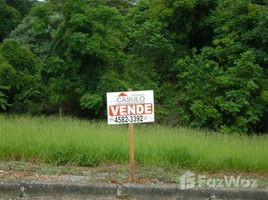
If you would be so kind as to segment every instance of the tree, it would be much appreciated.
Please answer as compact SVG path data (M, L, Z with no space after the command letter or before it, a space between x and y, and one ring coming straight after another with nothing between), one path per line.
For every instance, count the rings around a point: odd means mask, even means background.
M265 110L265 104L261 99L262 90L260 86L260 80L262 76L262 71L259 65L255 61L253 53L249 51L243 53L227 67L216 62L211 58L212 54L216 56L218 52L211 48L205 48L200 55L196 55L192 58L188 57L184 59L179 59L177 64L178 84L177 86L182 93L181 98L181 105L183 105L181 112L184 122L194 127L207 127L218 130L226 130L238 132L247 132L256 130L260 123Z
M23 17L27 15L31 9L34 4L38 2L38 0L7 0L6 3L11 7L15 8Z
M207 20L208 25L214 28L214 34L211 47L204 47L199 55L196 51L192 57L187 57L182 59L178 59L176 69L178 88L181 93L181 97L180 102L183 106L181 113L184 119L184 122L195 127L208 127L216 129L240 132L244 132L265 131L265 116L267 116L267 101L263 97L267 90L267 47L266 33L264 24L268 22L266 17L267 13L267 7L246 1L220 1L219 6Z
M107 3L107 5L112 6L118 9L121 13L125 15L128 14L129 10L131 7L131 2L128 0L108 0Z
M4 40L15 27L19 24L21 17L18 11L15 9L7 5L5 1L4 0L0 0L0 42Z
M7 78L0 79L6 83L6 84L1 83L7 91L4 93L6 98L9 105L8 112L19 113L23 113L40 114L44 108L45 104L46 97L46 93L44 88L41 84L38 66L34 54L28 49L17 41L10 39L6 39L0 47L0 52L4 59L2 62L2 74ZM8 81L12 83L8 84Z
M215 1L211 0L199 1L201 0L153 0L145 0L139 2L134 8L129 18L132 26L130 37L130 43L129 48L132 52L136 52L140 56L144 56L154 63L159 72L162 76L162 80L166 81L175 78L170 69L173 64L176 57L183 57L191 54L191 48L195 47L200 48L207 43L210 37L210 30L206 27L201 26L205 17L209 16L209 10L212 10L216 6Z
M0 54L0 110L5 111L10 104L7 102L9 101L8 98L10 90L14 85L15 75L15 71L11 65L6 61L4 57Z
M83 109L91 113L99 113L100 106L91 106L103 103L104 99L102 97L104 94L95 93L99 90L99 84L107 69L116 71L115 62L119 57L125 44L126 38L124 37L125 23L124 18L117 9L109 6L103 1L88 1L80 0L75 2L66 0L63 6L63 21L53 41L51 57L47 60L50 65L43 65L42 69L43 79L50 85L51 91L54 97L61 97L55 101L60 107L64 107L64 111L68 107L73 112L79 112ZM58 72L62 75L57 76Z
M213 39L213 44L217 46L224 47L233 44L237 46L240 45L243 50L245 48L253 50L257 61L264 70L267 75L268 55L267 56L268 48L268 30L267 26L268 20L268 7L266 1L266 5L263 5L265 1L249 1L251 0L241 1L243 0L235 1L225 0L220 3L218 7L207 20L207 23L213 26L214 28L215 37Z
M216 5L216 1L210 0L206 0L202 1L198 0L143 0L133 7L128 18L131 26L129 33L129 42L126 50L129 54L133 54L143 58L147 62L152 64L153 68L150 68L152 74L157 73L158 78L157 85L151 86L156 92L156 104L158 108L157 118L173 125L183 124L183 121L180 116L178 107L181 107L179 99L180 93L174 86L177 82L176 73L174 73L173 68L177 59L182 58L186 56L190 56L193 48L201 49L205 45L210 44L213 31L211 27L203 22L209 15L211 10L215 9ZM142 69L139 68L140 71L147 71L146 66ZM155 81L152 77L151 82Z
M35 55L27 48L14 39L6 39L2 44L0 48L0 52L5 58L14 68L15 70L20 71L24 73L31 74L35 74L37 71L37 62L35 58Z
M52 41L55 34L57 30L62 19L60 11L59 11L61 4L56 3L46 2L47 3L41 2L43 3L39 3L32 8L29 15L25 17L15 30L11 32L10 37L19 41L26 46L35 54L41 59L45 59L45 57L49 55Z

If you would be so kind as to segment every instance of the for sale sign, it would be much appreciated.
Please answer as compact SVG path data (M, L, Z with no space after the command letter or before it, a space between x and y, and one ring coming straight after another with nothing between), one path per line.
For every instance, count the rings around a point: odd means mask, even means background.
M118 124L139 123L154 122L154 94L152 89L147 91L135 91L121 92L117 92L107 93L107 108L108 124Z

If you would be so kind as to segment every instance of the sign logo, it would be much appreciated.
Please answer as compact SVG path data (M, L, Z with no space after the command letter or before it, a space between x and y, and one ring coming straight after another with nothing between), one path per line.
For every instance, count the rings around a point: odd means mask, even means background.
M154 122L154 95L152 89L147 91L139 91L119 92L107 93L107 108L108 124L120 124L135 123Z
M121 97L128 96L124 93L122 92L117 96Z

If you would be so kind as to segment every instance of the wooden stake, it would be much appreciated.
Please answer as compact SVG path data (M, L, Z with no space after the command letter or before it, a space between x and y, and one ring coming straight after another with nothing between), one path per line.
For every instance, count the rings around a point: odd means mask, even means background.
M62 107L60 105L59 110L59 115L61 119L62 117Z
M130 176L129 178L131 183L135 183L135 169L134 152L134 125L135 124L131 123L129 125L128 123L129 135L129 154L130 170ZM127 90L130 91L132 91L132 89Z
M128 125L129 127L129 153L130 169L130 181L131 183L135 183L135 169L134 152L134 126L132 123Z

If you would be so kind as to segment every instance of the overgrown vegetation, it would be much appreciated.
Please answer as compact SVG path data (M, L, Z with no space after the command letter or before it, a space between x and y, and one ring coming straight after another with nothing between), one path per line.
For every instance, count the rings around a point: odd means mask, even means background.
M104 123L83 121L70 118L48 118L8 117L0 115L0 160L6 160L39 161L61 165L66 164L70 164L86 166L95 166L101 163L128 163L128 136L127 126L109 126ZM196 170L204 170L208 171L221 170L226 170L250 172L268 172L268 166L267 147L268 143L267 136L245 136L220 134L207 131L198 131L182 128L170 128L163 126L147 126L144 125L135 127L135 158L137 163L146 166L171 166Z
M143 0L134 6L126 0L48 0L44 2L27 0L15 1L0 0L0 111L5 113L54 114L60 111L65 114L94 119L105 119L105 92L125 90L130 87L134 90L151 89L155 90L156 112L156 119L160 122L176 125L182 125L228 132L254 133L268 131L268 5L266 0Z

